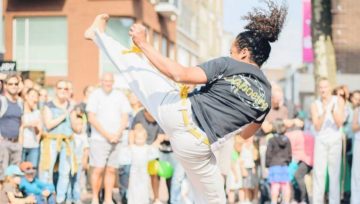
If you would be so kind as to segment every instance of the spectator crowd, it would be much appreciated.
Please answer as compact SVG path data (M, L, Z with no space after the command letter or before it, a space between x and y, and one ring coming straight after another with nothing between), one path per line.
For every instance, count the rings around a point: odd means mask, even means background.
M114 76L109 73L103 74L98 85L85 87L83 99L80 103L74 99L72 82L60 79L53 87L42 87L29 79L22 79L17 73L0 74L1 85L0 106L0 204L16 203L102 203L159 204L163 203L180 204L193 203L191 186L187 181L185 172L174 156L169 138L146 109L140 103L130 91L114 89ZM239 133L224 143L223 147L214 152L225 181L225 189L229 203L283 203L287 204L294 203L335 204L341 202L355 204L360 204L360 90L350 92L346 85L333 88L329 81L324 78L318 81L318 98L312 103L310 111L299 110L291 101L285 100L282 88L274 83L272 87L272 107L260 130L250 139L244 140ZM161 183L165 184L167 191L166 196L162 196ZM90 195L88 200L84 199L85 194Z

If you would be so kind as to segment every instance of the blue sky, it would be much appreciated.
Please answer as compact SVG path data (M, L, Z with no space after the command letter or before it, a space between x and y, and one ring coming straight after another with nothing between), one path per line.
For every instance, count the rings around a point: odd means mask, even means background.
M289 65L293 66L297 66L301 65L302 61L302 0L285 0L289 7L289 12L286 23L278 41L272 44L272 51L269 59L263 67L277 68ZM237 33L243 31L243 26L247 23L240 18L248 12L252 10L252 8L260 6L261 7L266 5L259 0L224 0L224 23L223 21L224 30L233 33L235 37Z

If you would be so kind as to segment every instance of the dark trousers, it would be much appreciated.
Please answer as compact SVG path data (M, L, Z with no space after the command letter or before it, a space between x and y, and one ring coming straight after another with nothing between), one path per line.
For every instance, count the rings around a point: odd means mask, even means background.
M124 204L127 199L126 195L127 193L129 182L129 178L131 165L123 165L125 166L121 166L118 171L119 177L120 191L120 195L123 201Z
M305 175L309 173L311 171L312 167L301 161L300 161L298 165L298 168L295 174L295 179L297 183L299 192L300 198L299 202L306 202L307 200L307 192L305 183L304 179Z

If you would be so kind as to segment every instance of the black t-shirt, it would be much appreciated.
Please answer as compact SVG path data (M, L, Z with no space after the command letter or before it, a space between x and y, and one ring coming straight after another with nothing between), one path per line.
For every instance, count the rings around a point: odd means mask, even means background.
M246 124L253 122L262 123L271 107L271 86L264 74L258 67L245 63L236 60L228 57L221 57L202 64L198 66L203 69L207 77L208 83L199 90L189 95L195 117L200 126L206 133L211 143L224 136L237 130Z

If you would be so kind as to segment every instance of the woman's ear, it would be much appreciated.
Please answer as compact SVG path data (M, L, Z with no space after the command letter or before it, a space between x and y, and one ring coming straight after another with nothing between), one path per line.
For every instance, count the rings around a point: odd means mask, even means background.
M239 58L242 60L249 60L250 58L250 50L249 52L248 48L244 48L240 50L238 54Z

